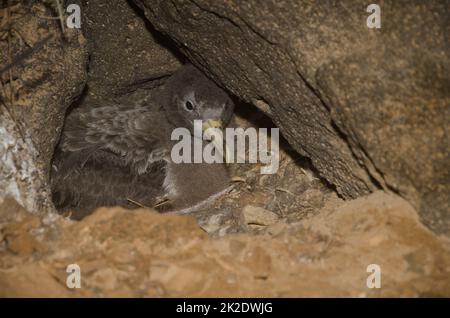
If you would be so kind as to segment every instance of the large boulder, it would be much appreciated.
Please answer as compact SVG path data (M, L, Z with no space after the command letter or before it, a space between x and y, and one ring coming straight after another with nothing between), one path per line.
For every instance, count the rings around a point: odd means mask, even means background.
M236 95L258 107L273 119L292 146L301 154L310 158L323 177L333 184L344 198L353 198L380 188L398 193L406 198L421 211L422 220L438 232L450 233L449 195L450 191L450 169L448 131L450 124L450 95L449 30L450 12L446 1L411 1L407 3L395 1L384 1L381 5L381 29L369 28L366 23L369 14L366 1L339 2L252 0L247 1L169 0L134 0L155 28L173 39L182 52L217 81Z
M3 18L1 25L2 36L0 40L0 64L2 68L0 93L0 201L7 196L12 196L21 204L31 211L43 212L52 210L52 205L49 199L48 178L53 151L63 125L65 111L81 93L86 80L87 53L86 42L80 30L66 28L63 33L58 20L41 17L57 16L54 8L38 3L17 3L0 8L0 13Z

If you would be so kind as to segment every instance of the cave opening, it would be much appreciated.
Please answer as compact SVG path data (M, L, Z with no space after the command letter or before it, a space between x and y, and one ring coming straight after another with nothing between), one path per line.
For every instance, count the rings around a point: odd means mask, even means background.
M425 51L408 55L426 42L416 30L438 30L445 10L437 1L419 7L382 3L396 21L412 12L416 18L430 10L434 16L423 20L429 27L403 29L407 37L394 31L368 30L361 22L366 13L360 4L342 6L304 1L294 6L274 1L235 3L198 0L194 1L121 0L72 1L79 6L81 29L66 27L63 20L77 11L63 12L68 0L25 1L11 0L0 3L0 241L0 296L79 297L261 297L342 296L356 297L449 295L449 244L445 234L448 217L446 151L442 136L448 108L446 65L434 56L443 56L440 41L432 42ZM195 139L195 122L201 120L199 131L207 135L203 147L230 140L227 135L213 135L215 128L234 128L250 132L242 139L250 145L253 134L271 144L276 139L272 129L280 128L276 172L263 174L270 161L187 164L178 171L167 158L169 141L162 142L174 128L186 128L190 144ZM87 167L91 170L72 179L70 187L94 200L107 191L116 204L97 202L76 217L70 208L54 213L60 199L54 190L55 172L67 170L77 173ZM216 158L227 161L227 154L237 154L225 147L213 152ZM193 75L192 83L173 81L176 74ZM249 159L253 151L244 147L242 158ZM390 47L384 50L368 50L368 47ZM272 148L257 151L273 155ZM377 271L382 273L384 279L376 281ZM67 154L81 150L82 156ZM98 143L108 144L98 151ZM432 112L422 105L433 105Z
M298 154L281 135L279 142L279 161L277 171L271 174L261 174L262 163L249 163L249 149L245 154L244 163L231 163L227 164L229 186L225 194L203 205L193 207L188 215L195 217L201 228L213 236L222 236L229 233L241 233L246 232L257 233L266 231L268 226L283 220L289 223L298 222L304 218L317 214L326 204L331 205L339 201L334 190L326 181L319 177L318 173L311 164L310 160ZM123 105L133 104L146 107L153 96L159 92L168 76L147 79L118 88L114 98L106 103L115 103ZM269 117L253 105L244 102L232 96L235 107L229 127L256 130L260 128L270 129L277 127ZM102 107L103 101L90 103L90 87L86 86L79 98L71 105L66 113L65 119L73 112L82 109L88 110L97 107ZM137 200L127 198L126 209L153 208L161 212L166 212L164 205L166 201L157 202L154 206L148 206ZM90 209L80 214L73 213L70 209L60 212L64 216L77 220L81 219L92 213L96 209ZM110 185L100 183L95 186L106 188ZM58 193L53 193L53 200L58 200ZM249 136L245 136L245 141L248 146ZM159 186L149 182L148 187ZM105 119L100 117L96 121L101 122ZM96 178L94 172L88 177ZM55 151L60 147L60 140ZM63 125L63 134L66 129ZM177 56L182 55L178 51ZM184 57L183 62L188 61Z
M333 187L321 178L308 159L297 154L281 134L278 169L274 174L261 174L261 163L248 163L249 150L244 150L245 163L235 163L227 164L227 189L225 194L199 205L194 201L189 208L190 215L196 218L202 229L214 236L222 236L227 233L264 231L268 226L282 220L289 222L297 222L304 218L318 213L326 205L339 200ZM109 32L116 37L126 37L126 43L120 42L103 41L97 37L104 34L97 30L97 25L102 22L94 13L95 6L86 13L88 24L85 29L85 35L92 37L88 43L89 55L87 66L87 82L82 93L70 106L66 112L64 119L75 117L73 113L82 112L84 117L91 113L90 109L99 109L108 105L122 105L126 108L139 107L149 107L163 90L167 81L173 72L191 62L172 39L156 30L145 17L142 10L131 1L127 1L124 5L129 15L128 25L139 26L139 30L148 35L136 35L132 30ZM57 155L53 155L51 174L52 199L61 214L73 219L79 220L92 213L96 207L120 205L129 209L146 208L153 208L161 212L170 211L170 200L161 195L154 201L148 200L142 195L136 197L136 193L125 189L132 187L137 177L128 180L116 166L112 165L109 172L95 172L107 165L103 153L98 160L88 159L93 154L89 154L79 163L72 152L61 154L64 164L54 161ZM125 61L125 67L116 68L116 58L120 56L124 57L129 47L140 47L135 41L149 36L169 67L156 65L161 71L142 72L138 74L131 74L128 68L137 62L132 58ZM228 126L242 129L277 128L272 120L258 108L241 100L227 92L235 105L233 117ZM77 122L85 131L71 131L66 134L81 134L80 138L74 141L77 147L83 147L88 134L88 127L111 120L111 115L107 112L116 111L116 118L122 110L108 109L103 112L108 119L100 116L86 123ZM81 177L69 177L65 174L61 185L55 180L59 174L58 169L66 169L66 165L78 166L77 170L81 170L93 160L92 169ZM148 187L149 196L155 196L156 188L162 188L164 181L159 175L153 174L152 180L144 180L138 185ZM118 192L104 194L103 188L119 187ZM124 184L116 185L112 175L125 179ZM100 78L107 74L112 74L111 79L107 79L108 86ZM205 173L191 166L199 171L187 176L192 178ZM156 169L167 170L164 164L156 163ZM125 197L120 200L112 200L104 196ZM55 152L62 148L60 139L55 148ZM105 131L96 131L95 134L103 134L107 137ZM68 129L65 123L61 135ZM128 123L110 123L117 125L128 125ZM90 200L89 204L83 205L83 200ZM132 174L129 170L124 170L124 174ZM192 187L202 187L193 182ZM89 187L89 191L78 190ZM222 88L223 83L215 81ZM119 136L109 136L108 138L119 138ZM249 142L247 134L244 142ZM185 208L174 211L186 211ZM113 47L115 54L110 54ZM80 207L81 212L74 212ZM214 176L214 169L210 173ZM68 204L64 200L73 202Z

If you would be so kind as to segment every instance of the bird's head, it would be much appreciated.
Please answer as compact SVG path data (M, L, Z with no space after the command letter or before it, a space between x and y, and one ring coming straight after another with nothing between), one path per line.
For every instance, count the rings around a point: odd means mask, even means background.
M186 65L172 75L166 84L166 88L169 100L166 104L166 112L168 116L168 120L177 127L183 127L188 129L193 133L194 120L202 120L204 129L211 128L223 128L227 126L232 116L234 109L234 103L225 91L192 65Z

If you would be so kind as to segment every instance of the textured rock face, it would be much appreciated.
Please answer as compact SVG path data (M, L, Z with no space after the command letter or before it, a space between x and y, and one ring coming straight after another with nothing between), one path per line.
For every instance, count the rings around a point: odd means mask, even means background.
M16 1L0 7L1 20L0 59L1 70L0 101L0 200L10 195L32 212L53 210L53 206L49 199L48 184L48 173L54 149L60 134L67 109L75 102L88 105L105 102L139 90L129 101L147 98L150 92L138 89L143 86L153 87L159 83L159 79L172 73L181 63L170 51L162 47L146 27L145 22L126 1L76 1L81 7L81 29L65 29L63 34L59 20L42 18L58 15L53 1L47 1L47 5ZM24 57L4 72L5 67L25 53ZM11 28L10 47L7 34ZM90 56L88 73L88 53Z
M54 14L49 7L39 4L26 4L19 3L0 9L2 19L0 30L3 34L0 40L0 64L5 71L0 74L2 83L0 91L0 200L4 197L10 195L31 211L44 211L52 208L48 199L47 180L51 157L61 129L67 107L80 95L86 79L87 52L85 40L80 30L66 29L63 36L60 28L59 21L40 18ZM18 59L7 71L3 68Z
M450 232L449 200L450 186L450 169L448 131L450 124L450 103L449 20L448 1L412 1L405 3L386 1L381 4L382 29L369 29L366 25L367 3L363 1L341 2L289 1L192 1L134 0L155 27L172 38L184 53L230 91L269 114L296 150L311 159L322 175L335 186L344 198L356 197L379 188L398 192L420 209L422 220L438 232Z
M158 85L161 79L173 73L182 63L165 47L159 42L168 40L158 37L144 19L138 15L139 11L124 0L97 0L81 4L83 19L83 31L87 38L90 57L88 80L88 89L83 104L89 107L104 103L110 100L120 99L124 94L126 95L142 88L152 88ZM149 95L148 90L143 94L135 94L135 96L126 96L127 103L142 95Z
M79 222L71 222L53 214L54 220L31 215L10 201L0 207L0 297L244 297L418 297L423 296L450 297L450 245L448 239L433 233L418 221L417 214L408 202L396 196L378 192L368 196L347 202L298 223L286 224L282 220L268 227L259 235L244 234L212 239L201 229L193 218L179 215L162 215L143 209L132 212L118 208L103 208ZM68 265L75 263L81 267L81 289L70 289L66 287ZM382 271L381 288L367 288L368 264L378 264Z

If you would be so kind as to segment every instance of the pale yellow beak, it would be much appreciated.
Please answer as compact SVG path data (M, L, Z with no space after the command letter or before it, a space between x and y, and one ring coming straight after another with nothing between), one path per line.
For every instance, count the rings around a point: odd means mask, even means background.
M223 123L222 122L221 120L217 119L210 119L204 122L203 121L202 127L203 131L204 131L209 128L221 128Z
M228 148L226 142L224 145L223 133L222 135L214 134L213 135L208 133L208 129L211 128L222 128L223 123L221 120L215 119L210 119L202 123L202 129L205 134L206 138L207 136L220 152L223 148L223 156L225 163L230 163L231 161L230 152Z

